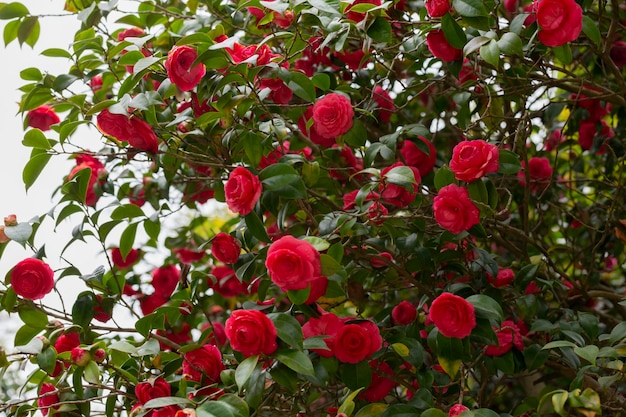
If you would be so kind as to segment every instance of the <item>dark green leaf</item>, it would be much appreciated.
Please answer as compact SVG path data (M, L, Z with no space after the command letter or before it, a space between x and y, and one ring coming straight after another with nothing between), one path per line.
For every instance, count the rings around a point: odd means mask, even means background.
M72 319L74 323L84 328L86 328L89 324L93 318L95 313L94 308L96 304L94 295L91 291L86 291L79 294L72 308Z
M488 17L488 12L484 5L483 0L452 0L452 6L459 15L466 17Z
M297 373L310 376L315 376L313 365L309 357L305 352L291 350L281 349L274 353L275 359L282 363Z
M303 349L302 341L303 337L302 328L298 321L291 315L284 313L271 313L267 315L273 322L276 328L278 337L283 341L293 348L299 350Z
M497 301L490 297L486 295L482 294L476 294L467 298L466 301L470 302L474 306L477 317L482 317L488 319L493 319L500 323L503 319L503 313L502 309L500 305Z
M378 42L386 43L390 42L391 38L391 24L388 19L381 16L377 16L368 28L367 31L367 35L374 40Z
M499 173L506 174L515 174L521 170L521 165L518 156L514 153L510 151L501 149L499 152Z
M435 189L439 190L444 187L453 183L455 183L455 178L454 174L446 164L436 171L434 179Z
M499 64L499 59L500 51L497 40L492 39L490 42L480 47L480 54L481 58L491 65L497 68Z
M261 220L257 214L254 211L244 217L245 222L248 229L251 234L257 239L264 242L271 242L266 230Z
M26 192L32 186L39 176L43 170L50 159L51 155L45 152L40 152L31 156L29 160L26 164L23 170L22 175L23 183L24 181Z
M572 52L569 44L566 44L561 46L555 47L553 47L553 51L555 56L562 64L567 65L571 63L572 61Z
M38 17L34 16L29 16L23 20L18 30L18 34L17 39L20 44L26 43L31 46L33 46L37 39L39 35L40 28L39 27L39 21Z
M36 361L37 359L37 365L48 374L52 375L56 366L57 361L56 360L56 352L53 347L49 346L41 351L37 356Z
M450 13L443 16L441 21L442 27L446 40L454 47L458 49L463 49L466 43L466 36L463 30L453 18Z
M512 32L508 32L503 34L497 43L499 48L502 53L510 55L514 55L523 56L523 46L520 36Z
M360 388L365 388L369 386L372 380L372 370L370 367L368 362L364 360L355 364L345 363L340 373L341 378L348 388L352 390L357 390Z
M257 365L259 356L255 355L247 358L238 365L235 371L235 380L238 387L240 391L245 385L255 369Z
M309 77L298 71L289 71L283 68L281 68L278 75L281 80L286 84L288 88L292 90L295 95L309 102L314 102L316 99L315 86Z
M582 22L582 31L589 39L595 43L596 47L600 48L601 44L601 34L597 22L593 18L586 14L584 14Z

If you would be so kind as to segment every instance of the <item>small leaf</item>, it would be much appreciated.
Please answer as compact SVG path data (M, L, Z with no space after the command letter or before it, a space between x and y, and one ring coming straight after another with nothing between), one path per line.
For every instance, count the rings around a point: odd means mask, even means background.
M452 6L460 16L467 17L487 17L488 13L487 9L486 9L482 0L453 0Z
M315 375L313 365L308 355L302 351L298 351L281 349L274 354L275 359L282 363L297 373L304 375L313 376Z
M147 409L158 408L166 407L170 405L185 405L191 403L188 399L180 397L165 396L167 397L160 397L151 399L144 404L143 408Z
M455 379L459 371L461 363L461 360L459 359L450 360L444 357L438 357L438 361L441 366L445 372L451 379Z
M359 388L348 395L338 409L336 413L342 413L349 417L350 417L354 410L355 406L354 400L359 393L363 390L363 388Z
M596 21L595 21L589 16L585 14L582 21L582 31L589 39L595 43L596 47L600 48L601 44L601 34Z
M271 313L267 315L273 322L276 328L278 337L294 349L303 350L302 342L303 338L302 328L298 321L291 315L284 313Z
M23 323L33 328L40 329L44 329L47 325L49 320L47 314L40 310L24 305L19 308L18 314Z
M497 68L499 64L499 58L500 50L498 44L496 40L492 39L490 42L480 47L480 56L488 63Z
M44 152L40 152L30 156L32 157L29 160L26 164L23 170L22 175L23 183L24 181L26 192L32 186L39 176L47 164L51 157L51 155Z
M326 254L320 254L320 258L322 269L322 274L327 277L335 274L344 269L342 265L333 258Z
M247 358L240 363L235 371L235 379L236 383L239 388L240 392L252 374L257 365L259 357L256 355Z
M589 345L582 347L574 347L574 353L586 360L594 366L599 353L599 348L594 345Z
M441 21L442 27L446 40L454 47L458 49L463 49L467 43L467 39L464 31L451 15L452 14L448 13L443 16Z
M503 312L501 307L499 303L492 298L483 294L476 294L467 298L466 301L470 302L474 306L476 313L477 317L482 317L488 319L494 319L500 323L503 319Z
M565 347L569 347L573 348L577 346L572 342L564 340L558 340L556 341L550 342L543 346L542 349L545 350L549 349Z
M501 52L505 54L523 56L523 46L520 36L512 32L508 32L503 34L497 42L497 44Z
M88 291L83 291L77 298L72 308L72 322L82 327L87 327L93 318L95 313L94 310L95 305L96 305L93 292Z
M515 174L521 170L521 165L518 156L514 153L510 151L501 149L499 152L499 168L498 172L502 174Z
M283 68L281 68L278 75L281 80L286 84L288 88L292 90L295 95L309 102L314 102L316 99L315 86L309 77L302 73L297 71L289 71Z
M41 130L37 129L29 129L25 134L22 143L24 146L29 147L41 149L50 149L51 145L49 141L42 132Z
M392 33L391 22L390 24L389 20L381 16L377 16L367 30L367 35L375 41L379 42L386 43L390 42Z
M0 7L0 20L7 20L21 17L29 15L29 10L22 4L18 2L11 2L13 3L3 4Z
M567 65L571 63L572 61L572 52L569 44L565 44L565 45L554 47L553 50L555 57L563 64Z
M609 341L611 346L612 346L626 338L626 321L622 321L614 327L610 334L610 336Z
M379 403L370 403L358 410L354 417L377 417L381 416L388 406L387 404Z
M469 55L473 52L477 50L482 46L487 43L491 41L491 38L484 36L476 36L466 43L463 47L463 52L464 56L468 56Z
M397 166L385 173L383 177L387 182L412 190L414 185L417 183L413 172L410 167L406 166Z
M455 183L455 177L454 173L450 170L448 166L445 165L439 168L435 174L434 181L435 189L439 190L444 187L453 183Z

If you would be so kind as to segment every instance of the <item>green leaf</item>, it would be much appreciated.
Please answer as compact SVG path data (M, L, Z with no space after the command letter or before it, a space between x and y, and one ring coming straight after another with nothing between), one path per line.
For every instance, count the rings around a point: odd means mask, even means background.
M331 0L307 0L308 3L313 7L323 12L330 13L336 15L340 15L339 8L340 10L340 5L339 1Z
M381 403L370 403L358 410L354 417L378 417L382 415L389 405Z
M226 403L230 407L230 411L233 413L234 417L247 417L251 414L247 403L243 399L236 395L232 394L225 394L219 398L218 402Z
M18 29L17 39L20 44L26 43L32 47L36 42L39 36L40 28L39 21L38 17L34 16L29 16L24 19Z
M433 410L437 411L441 413L441 415L431 415L431 417L447 417L445 413L440 410L433 409L429 409L422 412L416 408L407 404L395 404L390 406L384 411L380 417L413 417L424 416L426 412L429 412L429 410Z
M276 328L278 337L283 341L293 348L299 350L303 350L303 337L302 328L298 321L291 315L284 313L271 313L267 315L273 322Z
M445 413L441 410L436 408L430 408L418 415L421 417L447 417L447 414ZM393 416L396 417L395 413Z
M496 40L492 39L490 42L480 47L480 54L481 58L491 65L497 68L499 64L499 60L500 50L498 44Z
M49 48L40 53L42 54L41 55L49 57L55 57L71 59L72 57L71 53L64 49L58 48Z
M225 403L217 401L207 401L201 405L196 409L196 413L197 417L235 417L229 405Z
M89 291L83 291L77 298L72 308L72 322L84 328L86 328L94 317L95 298L93 293Z
M257 213L253 211L245 216L244 219L247 227L251 234L257 239L261 241L269 243L271 241L263 224Z
M51 157L52 156L44 151L42 151L35 153L34 151L23 170L22 177L27 192L37 179L47 164Z
M320 259L322 267L322 274L325 276L331 276L343 270L343 266L330 256L326 254L321 254Z
M498 172L502 174L515 174L521 170L521 165L518 156L513 152L506 150L501 149L499 152L499 168Z
M149 57L145 57L138 60L137 61L134 65L133 70L134 72L138 73L162 60L162 58L158 57L151 56Z
M488 12L482 0L452 0L452 6L460 16L467 17L488 17Z
M368 28L367 31L367 35L374 40L378 42L387 43L391 41L392 29L389 20L381 16L377 16Z
M447 165L440 167L435 174L434 181L435 188L439 191L442 188L455 182L455 176L453 172L449 168Z
M610 336L609 341L611 346L612 346L626 338L626 321L622 321L614 327L610 334Z
M56 351L51 345L41 351L37 356L36 360L38 366L48 374L53 374L54 370L56 366L56 357L57 359Z
M582 347L574 347L574 353L586 360L594 366L599 353L599 348L594 345L589 345Z
M577 346L572 342L564 340L558 340L556 341L550 342L543 346L542 349L544 350L556 348L569 347L573 348Z
M84 369L83 374L85 381L91 384L100 384L100 370L97 363L93 361L87 363Z
M122 340L120 341L116 341L109 345L109 349L111 349L130 354L130 355L137 356L137 348L132 344L126 341Z
M34 308L33 306L23 305L18 309L18 314L23 323L33 328L40 329L44 329L47 325L49 320L47 314L40 310Z
M27 81L40 81L44 78L41 72L38 68L30 67L32 68L27 68L21 71L20 74L20 78Z
M478 202L485 204L488 204L488 197L487 188L484 182L480 179L467 184L467 189L472 200Z
M463 48L463 52L464 56L467 56L478 49L485 44L491 41L491 38L484 36L476 36L468 41Z
M0 7L0 20L7 20L16 18L26 16L30 14L29 10L22 4L18 2L11 2L13 3L3 4Z
M116 207L115 209L111 214L111 219L116 220L120 220L128 218L128 219L146 216L141 208L134 204L126 204Z
M500 414L499 414L492 410L488 409L480 408L482 409L472 410L474 417L500 417Z
M452 14L448 13L443 16L441 21L442 29L444 33L446 40L454 47L458 49L463 49L467 42L466 34L460 26L451 15Z
M121 234L119 247L122 257L126 257L132 249L135 242L136 235L138 223L130 223L127 227Z
M304 375L313 376L315 375L313 365L308 355L302 351L280 349L273 355L275 359L282 363L297 373Z
M164 397L160 397L151 399L144 404L143 407L145 409L160 408L165 407L171 405L186 405L191 402L187 398L168 396Z
M317 88L324 92L328 91L330 88L331 84L329 75L325 73L317 73L312 77L312 81L316 88Z
M565 65L571 64L572 60L572 52L569 44L566 44L561 46L555 47L552 48L555 56L556 57L558 61Z
M357 390L360 388L366 388L371 384L372 378L372 371L366 359L355 364L347 363L343 364L343 368L340 373L341 379L350 390Z
M286 84L288 88L292 90L295 95L309 102L314 102L316 99L315 86L309 77L298 71L290 71L284 68L281 68L278 74L279 78Z
M539 368L545 363L550 353L546 350L542 350L541 346L537 344L534 344L524 349L523 353L527 369L531 371Z
M589 39L595 43L596 47L601 48L601 34L596 21L588 15L584 14L582 22L582 31Z
M476 294L467 298L466 301L470 302L474 306L476 313L477 317L482 317L488 319L494 319L498 322L501 322L503 319L503 312L501 307L499 303L492 298L486 295L482 294Z
M13 41L17 38L18 29L21 23L20 20L14 20L6 23L3 33L3 38L5 46L7 46Z
M359 119L355 119L352 126L349 131L345 133L342 137L345 143L353 147L359 147L365 145L368 137L367 130L364 124Z
M51 147L49 140L44 135L41 130L37 129L29 129L25 134L22 143L24 146L29 147L41 149L50 149Z
M256 355L247 358L240 363L235 371L235 380L240 392L252 374L257 365L259 357Z
M387 182L412 190L414 185L417 183L413 172L410 167L406 166L398 166L393 168L383 175L384 178Z
M363 390L363 388L359 388L348 395L340 406L337 411L338 414L341 413L345 414L348 417L350 417L354 410L355 406L354 400L359 393Z
M306 241L312 245L318 252L321 252L326 250L330 247L330 243L326 240L315 236L306 236L301 240Z
M521 39L518 34L512 32L508 32L503 34L497 42L497 44L501 52L505 54L523 56L523 45Z

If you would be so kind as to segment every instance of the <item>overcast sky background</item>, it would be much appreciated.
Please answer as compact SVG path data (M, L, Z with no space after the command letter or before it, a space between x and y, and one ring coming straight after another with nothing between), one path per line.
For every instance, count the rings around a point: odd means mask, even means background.
M21 79L19 74L24 68L37 67L43 73L57 75L68 72L71 63L61 58L49 58L41 55L42 51L49 48L63 48L69 50L75 33L80 26L75 16L62 16L65 0L19 0L32 14L40 16L41 35L34 49L26 45L21 47L16 40L6 47L0 42L0 72L2 76L0 83L0 119L2 147L0 169L0 220L10 214L16 214L19 221L25 221L48 212L55 205L51 195L74 165L73 161L63 157L53 157L35 184L26 193L22 178L22 170L29 158L30 150L21 144L24 133L22 116L18 113L21 94L18 88L28 82ZM47 256L45 260L55 269L67 266L59 260L60 251L70 237L76 219L65 222L54 232L54 219L46 218L35 242L38 248L45 243ZM71 259L84 274L90 272L105 261L97 245L76 243L71 249ZM4 280L5 275L18 262L33 255L32 250L10 242L0 260L0 279ZM56 285L61 294L75 294L84 287L79 277L68 277ZM48 306L61 307L60 297L52 292L41 301ZM93 130L84 132L85 139L98 143L100 135ZM5 332L0 332L7 343L13 339ZM58 135L52 131L46 136L57 140ZM6 324L6 314L0 312L0 320ZM0 21L0 31L4 30L7 21ZM20 323L13 322L12 328Z

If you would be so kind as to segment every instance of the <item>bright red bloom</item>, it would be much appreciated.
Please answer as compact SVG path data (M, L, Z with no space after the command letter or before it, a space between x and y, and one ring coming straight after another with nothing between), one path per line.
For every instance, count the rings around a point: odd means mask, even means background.
M322 137L328 139L333 139L347 132L352 127L354 112L349 98L341 94L335 93L331 93L318 100L314 105L312 117L316 132Z
M531 190L534 192L540 191L548 187L550 184L553 172L549 159L544 157L532 157L528 162L528 172ZM518 174L519 183L524 187L526 186L526 176L525 172L526 170L525 163L522 161L522 169Z
M155 398L167 397L171 395L171 389L169 383L164 379L159 377L155 379L148 382L142 382L138 384L135 388L135 394L138 400L138 403L142 405Z
M117 268L122 269L128 269L138 261L139 257L139 251L136 249L131 249L129 253L124 257L123 257L119 248L111 248L111 259L113 263Z
M397 325L407 325L413 322L417 317L417 308L411 303L405 300L394 307L392 311L392 315L393 323Z
M410 204L415 200L421 181L421 176L417 168L413 166L408 166L413 174L415 182L411 185L410 190L400 185L393 184L385 180L385 175L394 168L402 166L406 166L401 162L397 162L392 165L381 170L381 177L382 181L379 188L381 198L384 203L398 207L403 208Z
M382 339L378 327L371 321L366 320L364 321L358 321L354 323L345 324L334 337L333 346L333 351L338 360L342 362L354 364L369 358L382 347Z
M105 109L97 115L97 124L98 128L103 134L111 136L122 142L127 142L134 148L152 153L158 152L158 138L149 124L135 116L129 117L125 114L118 114L112 113L107 109Z
M166 298L172 295L176 287L180 281L180 271L178 267L174 265L167 265L153 270L152 275L152 285L155 290L155 294Z
M51 292L54 287L54 273L48 264L37 258L28 258L19 262L11 271L11 285L16 294L26 299L37 300L42 298L46 295Z
M392 114L394 113L396 109L393 99L389 94L389 93L379 86L376 86L373 91L373 98L377 105L378 113L378 117L380 121L384 123L388 123Z
M537 3L536 16L539 29L538 38L544 45L553 47L560 46L577 39L582 29L582 18L583 20L582 8L573 0L541 0Z
M419 135L418 139L424 143L428 149L428 154L421 149L411 140L403 140L400 145L399 149L403 160L406 165L413 166L417 168L422 177L432 171L435 165L437 156L435 147L429 140Z
M370 403L382 401L396 385L396 382L392 379L396 374L389 364L385 362L381 362L377 360L373 360L368 364L372 370L372 380L370 384L359 396Z
M216 383L220 381L220 372L225 369L220 350L215 346L211 344L207 344L197 349L184 353L183 357L184 359L182 367L183 375L186 379L193 381L200 382L207 385Z
M200 82L206 72L204 64L200 63L193 65L198 56L197 51L193 48L187 45L175 46L169 51L165 66L168 76L172 83L176 85L180 90L185 91L193 90Z
M26 116L27 123L29 127L40 129L41 131L45 131L50 130L51 126L60 122L60 118L56 113L51 107L46 105L43 105L35 109L29 111Z
M272 243L268 251L265 264L271 279L282 291L295 290L300 290L308 288L311 281L321 275L321 265L319 252L307 241L295 239L293 236L287 235Z
M302 327L303 334L304 338L308 338L316 336L325 336L324 341L329 349L311 349L312 351L317 353L323 357L330 357L334 356L334 351L333 346L334 342L334 338L341 328L343 327L345 320L341 319L333 313L324 313L318 318L311 317Z
M518 326L513 321L505 320L502 323L499 329L494 327L494 329L498 338L498 345L489 345L484 353L489 356L500 356L505 354L510 351L514 347L521 351L524 346L522 337Z
M241 251L241 246L238 240L229 234L220 231L212 240L211 253L219 261L228 264L233 264L237 262Z
M95 206L99 198L100 192L100 188L104 185L105 181L106 171L104 165L97 159L89 155L83 154L78 154L75 159L77 164L70 172L67 179L70 180L79 172L85 169L91 170L85 198L85 204L89 206Z
M443 336L451 338L464 338L470 335L476 324L476 320L474 306L464 299L451 293L446 292L442 294L433 301L430 307L428 317L434 324Z
M276 340L277 336L277 332L273 322L264 314L257 310L234 310L225 324L225 332L228 339L233 350L241 352L244 356L248 357L261 354L270 355L275 352L278 346Z
M37 401L37 405L43 415L46 416L48 415L50 408L57 409L60 407L59 401L60 401L56 386L50 383L43 383L40 388L38 397Z
M433 55L445 62L451 62L461 60L463 55L462 50L454 47L449 43L444 34L443 30L440 29L429 32L426 37L426 41L428 48Z
M262 190L262 186L259 178L247 169L243 167L236 167L230 174L229 178L226 183L224 188L226 201L228 208L233 212L243 216L249 214L254 208L261 195Z
M456 179L461 181L470 182L478 180L489 173L497 172L499 169L499 151L497 147L482 140L466 141L459 142L454 148L452 158L450 162L450 168L454 173Z
M467 189L454 184L450 184L440 189L438 194L433 201L433 207L435 219L440 226L454 234L458 234L469 229L473 226L480 223L480 212L470 198Z
M451 7L450 0L426 0L425 5L428 15L433 18L438 18L443 16L449 12Z

